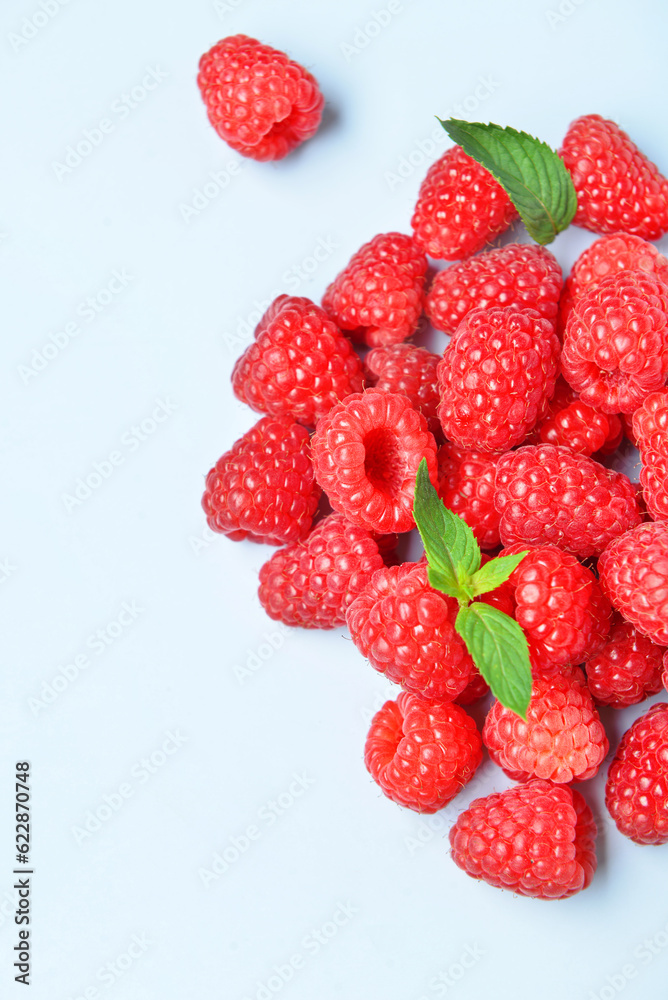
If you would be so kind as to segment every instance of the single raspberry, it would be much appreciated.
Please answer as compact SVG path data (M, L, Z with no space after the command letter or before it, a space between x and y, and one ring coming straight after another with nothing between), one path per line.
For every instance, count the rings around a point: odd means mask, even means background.
M376 532L402 532L410 530L414 525L412 509L417 468L422 458L426 458L432 483L437 484L436 446L433 436L428 432L425 418L411 406L406 396L372 388L363 393L353 394L336 406L319 421L312 441L312 458L317 480L326 493L333 508L361 526Z
M278 551L260 569L259 600L269 616L290 626L329 629L344 625L347 607L369 585L373 574L384 565L378 546L366 530L350 523L342 515L332 514L318 523L306 540Z
M508 195L487 170L470 157L458 146L453 146L430 167L420 188L417 202L411 222L416 242L430 257L448 260L461 260L479 251L496 236L505 231L518 214Z
M436 412L440 399L436 375L436 370L441 357L424 348L408 344L398 344L390 346L373 348L367 355L364 361L364 368L368 384L382 390L406 395L415 409L422 413L432 434L442 436L442 431Z
M563 281L561 268L552 253L543 246L525 244L511 244L491 250L469 260L454 265L437 273L426 299L425 311L435 328L452 333L462 320L473 308L512 307L518 309L530 308L536 311L545 319L555 321Z
M362 364L349 342L324 312L309 299L281 295L271 305L256 328L254 341L237 360L232 373L232 384L235 395L256 411L278 417L289 417L311 427L340 400L351 393L361 391L363 384Z
M482 760L482 742L474 721L458 705L433 702L403 691L395 701L387 701L373 719L366 741L364 758L367 769L387 797L397 803L422 813L434 813L451 801L471 779Z
M587 780L595 775L607 753L609 744L582 672L578 667L571 667L549 677L534 676L526 721L498 701L494 702L487 716L483 730L483 741L492 759L515 781L535 777L561 783Z
M519 543L533 545L554 544L582 558L601 553L608 543L640 523L641 515L633 485L626 475L607 469L592 459L579 456L560 446L543 444L524 446L501 457L497 465L494 500L495 506L501 517L499 530L502 543L507 546Z
M578 399L540 423L538 434L541 442L551 444L564 446L574 453L589 456L604 447L608 439L609 421L607 416Z
M465 448L493 452L505 451L522 442L539 418L554 390L559 356L559 342L551 322L543 319L535 311L492 308L471 311L462 321L445 351L437 371L441 400L438 413L446 438Z
M597 830L591 811L580 793L567 787L536 779L519 786L475 800L458 818L449 835L453 859L456 865L472 877L525 896L546 899L567 898L589 886L596 868L595 840Z
M642 463L640 479L648 510L657 520L668 520L668 390L650 394L633 414L633 427L640 452Z
M604 457L615 452L621 443L624 437L624 428L620 414L606 414L608 425L608 432L604 442L594 455ZM598 414L600 411L593 411Z
M355 253L345 268L327 288L322 301L323 307L332 317L341 329L348 331L353 338L372 347L401 343L415 332L422 310L423 292L427 267L426 257L411 236L395 232L375 236Z
M596 577L571 554L551 545L529 548L527 554L510 576L508 582L513 589L514 617L525 633L536 672L549 673L564 666L580 664L602 648L610 632L612 611L609 601L603 594ZM501 551L501 555L516 554L527 549L524 544L517 544Z
M668 703L657 703L637 720L623 736L609 770L605 796L606 805L620 832L639 845L656 845L668 843Z
M455 630L454 624L458 611L458 601L430 587L427 576L427 564L422 562L383 568L375 573L369 586L349 605L346 620L353 642L374 668L409 691L434 700L451 701L464 691L472 675L473 663L463 640Z
M572 223L598 233L607 234L622 232L634 234L649 240L660 239L668 230L668 181L631 140L615 123L598 115L585 115L570 124L559 153L571 175L577 196L577 210Z
M607 413L633 412L651 391L662 388L668 377L668 289L658 277L642 272L624 271L612 275L584 291L574 304L565 329L561 362L563 375L583 401Z
M289 420L266 417L260 420L225 453L207 475L202 504L210 528L236 541L245 539L277 545L301 541L308 535L321 493L314 477L309 448L309 434L305 428Z
M623 621L620 616L619 621L614 624L607 644L586 662L587 683L596 703L616 708L620 708L639 703L649 696L657 693L661 688L662 663L664 650L637 631L631 623Z
M668 645L668 523L656 521L641 524L612 541L599 558L598 567L601 586L615 608L642 633L660 645Z
M438 492L446 507L463 519L471 528L481 549L492 549L499 545L499 526L500 516L494 506L494 484L498 455L461 448L447 441L438 451L439 486Z
M200 58L197 82L206 106L209 120L220 137L242 155L261 161L281 159L316 132L321 121L324 99L313 76L285 54L243 34L222 39Z

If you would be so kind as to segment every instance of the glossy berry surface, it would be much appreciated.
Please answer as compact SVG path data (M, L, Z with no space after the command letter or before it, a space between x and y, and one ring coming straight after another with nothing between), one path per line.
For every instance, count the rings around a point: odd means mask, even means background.
M668 843L668 703L662 702L655 705L635 722L622 738L609 770L605 795L606 805L620 832L638 844L655 845Z
M660 645L668 645L668 523L656 521L641 524L612 541L599 559L598 566L601 586L615 608L642 633Z
M397 344L391 346L373 348L364 358L364 367L367 384L382 390L406 395L415 409L422 413L432 434L441 436L442 432L436 411L440 400L437 381L436 372L440 357L424 348L409 344Z
M639 703L660 690L662 685L662 666L664 649L637 631L631 623L623 621L619 615L619 620L613 626L607 642L597 653L587 660L586 666L587 684L597 704L620 708Z
M668 390L650 394L633 414L633 429L640 452L642 467L640 471L640 481L647 508L656 520L668 520Z
M438 492L446 507L463 519L471 528L481 549L494 549L499 543L499 526L500 516L494 506L494 485L498 455L461 448L447 441L438 451L439 486Z

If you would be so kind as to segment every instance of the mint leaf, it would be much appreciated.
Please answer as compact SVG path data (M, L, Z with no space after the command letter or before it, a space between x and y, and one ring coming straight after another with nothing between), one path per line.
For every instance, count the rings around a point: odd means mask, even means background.
M470 528L463 520L446 508L430 481L426 460L422 458L417 474L413 508L414 517L425 547L429 568L428 572L430 585L462 601L468 601L474 596L470 591L470 579L480 567L481 557L480 549Z
M495 589L507 580L513 571L528 553L528 550L518 554L497 557L491 560L479 569L473 576L471 580L471 585L473 596L477 596Z
M572 221L577 207L577 197L570 175L563 161L555 151L545 143L523 132L491 123L472 123L451 118L440 122L447 133L470 156L486 168L501 185L512 200L532 238L543 245L548 243Z
M527 642L522 630L516 621L494 607L481 602L477 602L460 608L455 623L455 629L461 635L476 666L489 685L495 697L505 706L526 720L526 714L531 695L531 672Z

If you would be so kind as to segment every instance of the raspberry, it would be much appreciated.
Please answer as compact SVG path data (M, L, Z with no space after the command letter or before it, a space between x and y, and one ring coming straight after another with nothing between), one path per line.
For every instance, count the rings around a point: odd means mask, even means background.
M668 690L668 650L665 651L663 658L663 665L662 682L665 689Z
M554 546L542 546L531 549L509 577L515 608L513 616L524 631L537 671L548 673L559 667L578 664L586 660L602 647L609 635L612 610L609 602L602 592L595 576L572 555ZM502 551L501 555L517 554L527 548L523 544L518 544Z
M497 235L505 231L518 214L507 194L487 170L470 157L458 146L454 146L439 158L430 168L421 186L411 223L416 243L433 258L449 260L461 260L479 251Z
M281 295L271 305L256 328L254 341L237 360L232 373L232 384L235 395L253 409L277 417L289 417L311 427L342 398L352 393L361 391L363 384L362 364L349 342L321 309L308 299Z
M668 377L668 287L655 276L643 272L623 271L606 278L584 291L574 304L565 329L561 362L563 375L583 401L607 413L633 412L651 391L662 388Z
M368 384L388 392L401 393L408 397L413 407L424 415L431 434L442 436L442 432L436 411L440 400L436 375L436 370L441 356L432 353L422 347L406 344L397 344L392 346L372 348L363 362Z
M577 196L577 210L572 223L598 233L607 234L622 232L634 234L648 240L660 239L668 230L668 181L616 124L597 115L585 115L570 124L559 153L571 175Z
M456 865L472 877L496 887L508 889L521 895L543 899L567 898L589 886L596 868L595 842L596 826L591 811L580 793L567 787L557 787L546 781L532 780L521 786L474 800L458 818L449 835L453 859Z
M611 454L617 450L624 437L624 428L622 422L621 415L615 414L606 414L608 425L608 432L605 440L603 444L597 451L597 455L603 457ZM593 411L598 414L600 411Z
M481 549L492 549L499 545L499 525L500 517L494 506L494 485L497 461L499 456L461 448L447 441L438 451L439 485L438 492L446 507L463 519L471 528Z
M668 522L647 522L639 525L612 541L600 557L598 564L601 587L615 608L642 633L660 645L668 645Z
M540 442L567 447L573 453L589 456L603 447L607 441L609 429L608 417L580 400L576 400L553 416L541 422L539 432Z
M651 393L633 415L633 427L637 440L642 462L640 480L648 510L657 520L668 520L668 391Z
M668 843L668 704L662 702L653 706L632 725L622 738L608 773L605 797L606 805L620 832L639 845L658 845Z
M608 750L608 741L581 670L577 668L566 668L550 677L534 676L526 721L496 700L487 716L483 730L483 741L492 759L515 781L535 777L559 783L587 780L596 774Z
M346 620L353 642L374 668L409 691L434 700L451 701L464 691L472 674L473 663L463 641L453 627L459 606L457 600L429 587L426 563L405 563L377 571L366 589L349 607Z
M324 99L313 76L285 54L245 35L241 34L222 39L201 57L197 82L206 106L209 120L220 137L242 155L261 161L281 159L316 132L321 121Z
M436 445L423 416L415 410L405 396L372 388L361 394L353 394L336 406L318 422L312 442L312 456L316 479L325 491L333 508L353 522L372 531L385 533L409 531L414 525L412 506L417 469L422 457L426 458L432 483L437 483Z
M608 543L640 523L641 516L633 485L624 474L607 469L592 459L576 455L563 447L544 444L525 446L500 458L497 465L494 499L495 506L501 517L499 530L502 543L507 546L519 543L533 545L554 544L582 558L601 553Z
M469 682L464 690L455 700L456 704L464 706L475 703L487 695L490 690L489 686L474 665Z
M441 398L438 414L446 437L465 448L487 451L504 451L523 441L538 419L554 390L559 354L559 343L552 324L532 310L494 309L472 311L464 319L453 336L438 367L438 379Z
M608 641L604 647L586 662L587 683L596 703L616 708L621 708L641 702L647 697L657 693L661 688L663 649L638 632L631 623L621 621L620 615L620 621L614 624Z
M305 541L278 551L262 566L259 576L259 600L270 618L284 622L288 626L329 629L345 625L346 610L355 598L369 585L372 575L384 565L377 543L366 530L351 524L341 515L333 514L319 522Z
M387 701L373 719L366 741L364 758L367 769L387 797L397 803L422 813L434 813L451 801L471 779L482 760L482 743L474 721L458 705L442 704L402 692L395 701Z
M236 541L244 539L278 545L300 541L308 535L321 492L315 480L309 453L309 435L305 428L289 420L266 417L260 420L222 456L208 474L202 504L210 528Z
M353 255L347 266L328 287L323 298L323 307L343 330L349 331L352 338L373 347L400 343L415 332L422 310L423 291L427 266L426 256L410 236L395 232L376 236Z
M560 266L550 251L541 246L525 244L509 244L504 247L487 251L476 257L445 269L437 274L425 301L425 311L435 328L451 333L473 308L512 307L518 309L529 308L535 310L545 319L555 321L563 279Z

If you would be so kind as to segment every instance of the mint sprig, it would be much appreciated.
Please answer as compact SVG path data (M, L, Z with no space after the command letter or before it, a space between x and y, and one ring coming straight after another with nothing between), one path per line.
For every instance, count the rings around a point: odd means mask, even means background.
M496 588L508 578L527 553L498 557L481 566L481 552L472 530L462 519L446 508L430 480L426 459L421 460L417 474L413 509L414 517L424 545L428 563L428 578L431 586L457 599L460 607L455 622L455 630L461 635L476 666L498 700L525 720L531 694L531 670L527 643L522 629L514 619L494 607L472 599Z
M531 237L542 245L549 243L572 222L577 206L577 197L571 177L562 159L549 145L524 132L490 123L476 123L451 118L439 121L447 133L466 153L488 170L504 189L517 209Z

